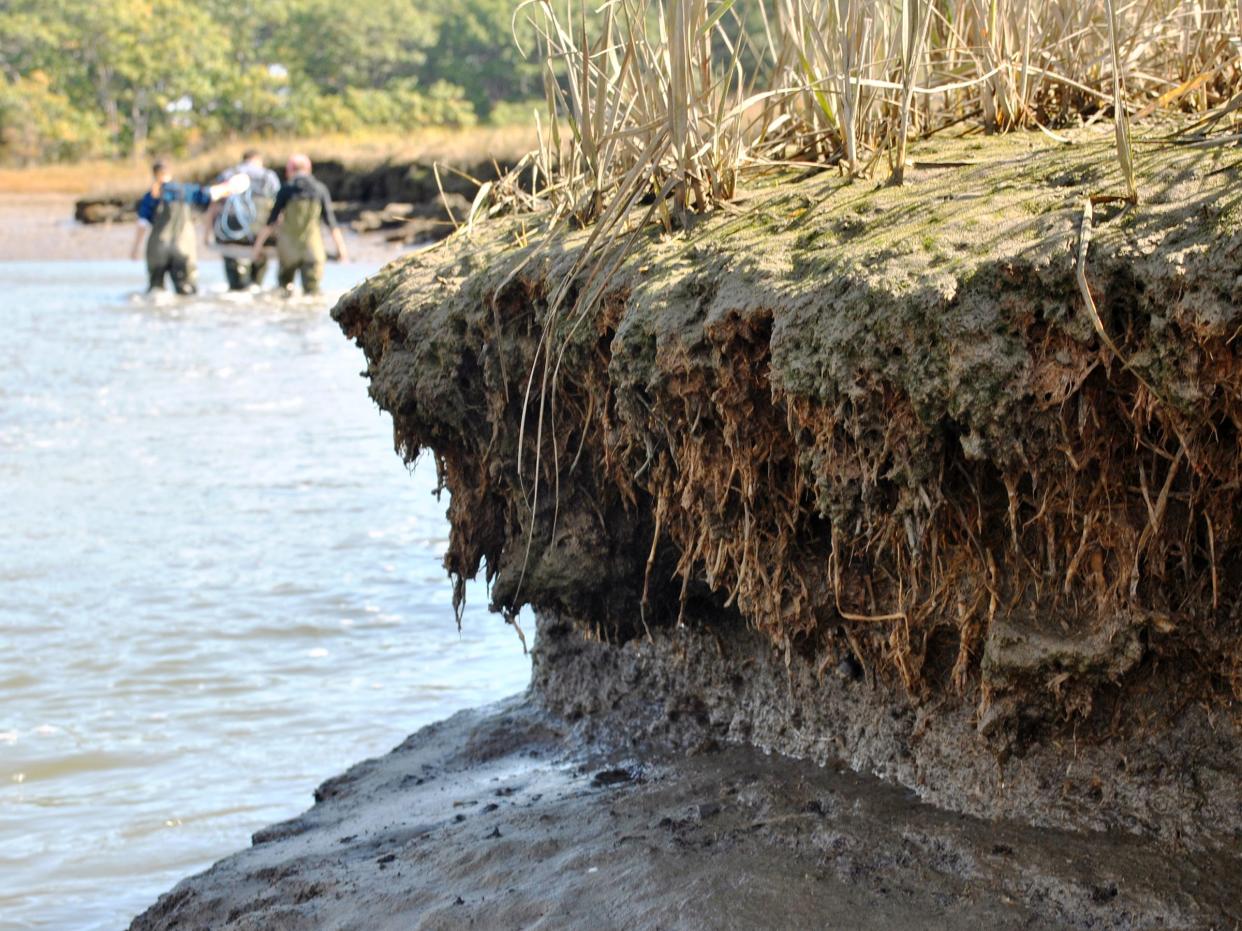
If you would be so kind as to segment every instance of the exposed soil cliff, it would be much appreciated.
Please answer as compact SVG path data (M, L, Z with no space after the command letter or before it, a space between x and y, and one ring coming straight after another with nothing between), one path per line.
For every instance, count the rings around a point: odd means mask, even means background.
M684 624L687 669L718 638L724 663L698 688L727 687L769 746L881 770L947 805L992 814L1015 807L1031 821L1112 825L1211 846L1242 836L1238 699L1242 697L1242 480L1239 441L1242 383L1235 338L1242 327L1242 172L1222 149L1151 149L1138 160L1142 206L1096 208L1084 273L1099 315L1089 311L1075 273L1085 199L1115 181L1111 136L1081 132L1068 147L1030 136L944 142L921 156L903 189L820 175L758 191L679 236L639 231L606 277L584 259L589 230L541 246L520 222L496 224L394 265L342 301L333 314L366 351L373 398L393 415L397 445L408 459L429 447L452 494L448 569L460 581L486 567L495 606L508 614L527 603L577 636L633 650ZM735 647L754 630L788 672L790 702L773 695L776 680ZM865 683L866 700L822 703L815 686L835 675ZM581 681L583 710L602 711L597 694L615 687ZM572 703L551 670L542 681L553 705Z

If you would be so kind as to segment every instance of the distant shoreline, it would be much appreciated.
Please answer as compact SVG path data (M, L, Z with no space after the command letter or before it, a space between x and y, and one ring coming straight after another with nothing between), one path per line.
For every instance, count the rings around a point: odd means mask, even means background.
M66 193L25 193L5 196L0 202L0 262L67 261L129 261L133 234L133 223L124 222L84 225L74 221L74 196ZM363 263L386 262L405 251L400 245L386 242L382 236L346 232L354 260ZM200 265L222 260L220 254L200 245L198 260ZM140 284L143 275L140 263L135 262L135 283Z
M386 261L407 247L443 238L464 215L477 187L466 177L494 177L495 165L509 166L535 145L533 130L523 125L449 129L431 128L413 136L380 134L302 139L242 140L210 148L176 163L180 178L204 182L238 159L245 148L259 148L273 167L280 168L290 153L304 150L328 173L322 176L338 203L338 218L353 231L351 250L358 261ZM53 164L0 170L0 261L129 259L132 207L149 182L148 161L144 158ZM104 222L74 223L78 202L96 205ZM200 249L200 262L221 258L206 249ZM444 208L442 192L449 193L453 217Z
M175 160L184 177L196 177L237 160L245 149L258 148L272 165L279 165L293 152L304 151L315 160L336 160L352 165L377 165L389 161L414 161L452 165L516 159L536 145L533 124L452 128L431 127L414 135L385 133L300 138L244 139L211 147ZM147 185L150 159L159 152L146 156L0 168L0 195L52 195L101 196L126 192Z

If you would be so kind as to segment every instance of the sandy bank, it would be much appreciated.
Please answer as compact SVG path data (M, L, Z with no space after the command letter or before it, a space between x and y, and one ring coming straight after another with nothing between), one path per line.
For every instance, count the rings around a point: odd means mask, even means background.
M74 222L74 198L68 195L50 194L12 194L0 199L0 261L76 260L81 261L127 259L133 238L133 228L129 225L103 225L96 227L85 227Z

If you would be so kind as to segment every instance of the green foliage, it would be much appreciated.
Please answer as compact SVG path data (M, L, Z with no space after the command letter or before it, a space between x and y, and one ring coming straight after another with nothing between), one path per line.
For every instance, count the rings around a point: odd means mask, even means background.
M363 3L335 0L287 0L283 22L274 29L268 43L269 59L286 65L292 73L326 92L342 93L351 88L380 89L389 82L413 76L425 60L425 50L437 40L433 27L433 19L422 4L403 0L367 0Z
M471 125L499 105L539 95L539 66L523 60L510 35L513 0L365 0L5 0L0 6L0 161L22 162L183 149L237 135L336 133L371 128L415 129L425 125Z
M281 112L286 123L272 127L278 131L303 134L351 133L370 127L409 130L428 125L457 126L473 125L476 121L474 110L464 96L461 88L442 81L421 90L410 78L392 82L387 88L347 87L343 93L323 93L313 86L306 86L289 95L288 106Z
M96 150L102 144L104 134L100 128L73 107L67 97L51 90L47 76L41 72L34 72L31 76L0 85L0 148L13 162L30 163L49 157L62 160L76 158Z
M460 85L469 101L482 118L489 117L494 106L500 103L540 97L542 93L541 64L537 61L524 58L517 44L530 53L536 46L536 37L528 16L519 16L516 23L512 17L518 0L454 0L456 2L439 4L434 26L438 41L427 50L426 64L421 74L425 81L442 77Z

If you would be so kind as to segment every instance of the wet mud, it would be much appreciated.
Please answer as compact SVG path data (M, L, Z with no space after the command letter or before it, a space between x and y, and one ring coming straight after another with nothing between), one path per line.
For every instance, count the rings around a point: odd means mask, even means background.
M1242 782L1237 777L1242 734L1228 715L1192 704L1159 728L1146 729L1138 712L1124 724L1113 722L1122 690L1106 697L1108 713L1102 722L1085 722L1067 735L1027 741L1019 750L1005 750L981 737L973 708L947 703L927 705L889 689L850 659L822 671L802 656L789 658L742 622L689 623L617 646L599 641L570 620L543 618L535 653L534 686L547 706L571 721L576 733L606 743L612 734L635 734L691 750L705 740L746 745L882 778L941 808L984 818L1134 837L1171 850L1242 851Z
M571 724L524 695L495 707L466 712L417 733L387 756L364 763L321 786L307 814L256 833L252 847L179 884L131 924L131 931L177 928L219 931L451 928L997 928L1233 928L1239 920L1242 873L1236 854L1187 853L1173 858L1133 837L1079 833L959 816L920 802L913 794L839 765L826 767L717 742L695 725L682 725L675 745L613 730L608 742L584 739Z

